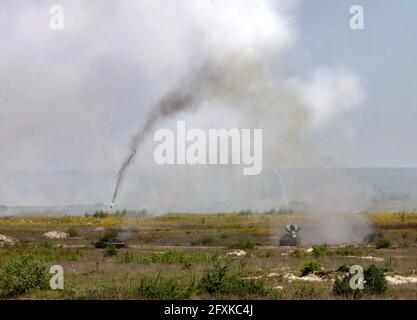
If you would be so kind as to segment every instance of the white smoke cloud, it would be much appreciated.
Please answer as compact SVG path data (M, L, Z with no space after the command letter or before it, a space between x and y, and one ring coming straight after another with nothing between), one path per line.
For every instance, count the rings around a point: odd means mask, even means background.
M327 67L318 67L307 80L299 79L292 79L291 84L299 94L303 102L312 110L313 120L313 124L316 128L325 125L330 121L334 120L334 117L340 116L354 108L361 106L365 101L366 96L358 77L354 75L351 71L340 69L331 69Z
M359 80L347 69L318 68L307 78L288 76L285 72L285 55L301 35L297 31L295 1L238 0L224 1L163 1L147 0L115 1L53 1L37 4L20 1L0 2L0 79L2 86L0 93L0 144L5 151L0 158L0 167L6 169L117 169L124 158L133 135L141 126L151 107L167 92L192 75L208 58L218 62L225 56L248 56L261 63L266 72L246 72L244 61L241 73L232 73L239 68L231 64L234 96L245 84L255 91L254 97L247 93L245 106L222 107L240 100L234 99L223 104L205 102L200 110L192 114L183 113L180 117L190 121L190 125L209 127L251 125L267 129L264 146L264 167L286 165L307 165L314 157L314 150L303 149L303 129L312 125L313 132L334 118L360 105L364 97ZM151 135L133 168L150 175L147 185L131 179L124 188L121 202L147 203L155 210L167 211L175 200L177 210L213 210L213 199L223 197L217 208L261 207L263 200L258 197L261 183L242 181L241 170L234 168L192 168L185 170L156 167L152 160ZM22 199L26 202L59 203L65 201L109 202L113 186L93 188L104 191L98 195L79 185L69 185L64 196L54 193L55 187L44 188L49 191L38 198ZM49 27L49 5L58 3L64 7L66 29L53 32ZM177 186L183 181L193 181L194 200ZM269 96L262 98L264 83L268 85ZM252 74L263 78L259 87ZM164 120L160 125L172 125L175 121ZM171 182L155 184L168 178ZM175 188L181 197L171 192ZM19 193L19 189L6 191Z

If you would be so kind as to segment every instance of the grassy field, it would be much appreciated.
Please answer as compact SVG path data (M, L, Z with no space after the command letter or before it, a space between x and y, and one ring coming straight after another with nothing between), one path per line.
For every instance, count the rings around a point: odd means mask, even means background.
M333 294L334 279L345 276L347 266L359 265L366 269L373 264L385 273L386 279L396 279L401 275L403 283L388 282L387 290L381 294L366 292L358 297L364 299L417 299L417 213L370 213L366 215L382 238L373 243L357 245L329 246L325 244L295 247L278 247L276 238L284 233L287 217L276 214L254 214L242 212L221 214L170 214L159 216L130 217L122 215L104 215L100 217L0 217L0 234L10 236L19 241L13 245L5 245L0 248L0 292L2 298L41 299L198 299L206 298L241 299L351 299L351 295L341 296ZM45 286L6 295L10 276L7 272L16 272L11 261L28 256L46 266L60 265L64 268L65 285L63 290L51 290ZM128 242L128 248L116 250L96 249L93 244L105 231L112 229ZM42 235L48 231L67 231L73 236L66 239L45 239ZM294 215L291 222L301 224L306 222L307 217Z

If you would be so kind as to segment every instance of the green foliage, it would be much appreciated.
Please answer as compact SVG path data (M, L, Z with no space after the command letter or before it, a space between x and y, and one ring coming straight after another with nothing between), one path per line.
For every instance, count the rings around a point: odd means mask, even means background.
M385 278L383 270L377 267L373 264L367 268L364 272L365 286L365 292L372 294L384 294L387 289L387 282Z
M110 257L117 256L117 249L113 244L109 244L111 245L108 245L105 249L104 255L107 257Z
M358 249L356 247L352 246L347 246L345 247L340 247L336 249L334 253L339 256L345 256L354 255L358 253Z
M30 255L14 255L7 261L3 265L0 270L0 295L9 297L22 294L34 289L45 289L48 287L49 277L48 269L44 261Z
M252 249L256 246L255 242L250 239L242 238L234 242L229 245L229 248L232 249Z
M304 276L305 276L315 271L319 271L321 267L320 263L319 263L315 261L307 260L309 261L304 261L299 268L299 273L301 277Z
M79 232L77 228L74 226L70 226L67 231L67 232L69 235L69 237L77 237L79 236Z
M332 254L332 253L328 244L324 243L321 243L323 244L313 246L312 248L313 248L312 254L314 257L327 256L331 256Z
M391 240L387 237L384 235L379 235L375 242L375 245L377 249L384 248L389 248L391 245Z
M385 278L383 269L378 268L373 264L364 270L364 290L356 289L351 289L350 284L351 275L346 275L341 278L336 278L333 287L332 291L335 296L341 296L348 297L357 298L361 297L362 293L371 294L384 294L387 289L387 282Z
M351 277L350 275L346 275L341 278L337 277L333 285L332 291L333 295L338 296L342 296L347 298L349 297L355 299L361 297L361 293L362 294L360 289L352 289L350 285L350 281Z
M205 270L205 271L199 283L198 287L200 293L215 296L229 295L242 296L259 295L263 296L267 295L268 291L266 288L264 280L260 279L244 279L242 272L233 273L229 273L229 269L227 264L222 264L215 260L213 268Z
M228 271L228 266L224 264L221 264L216 260L212 269L207 269L204 273L202 278L200 281L199 288L201 292L206 293L210 295L214 295L219 294L222 290L223 282L226 275Z
M119 258L119 263L143 263L147 264L152 263L166 263L170 264L175 263L181 263L185 269L192 267L192 263L197 263L206 262L209 260L209 256L208 256L203 253L197 252L189 253L189 254L179 251L175 251L156 252L149 254L134 254L130 252L123 253Z
M194 277L191 281L186 287L182 286L177 278L172 277L166 278L161 277L159 273L156 277L146 276L140 279L140 282L137 290L140 296L147 299L185 299L191 297L195 290L195 284Z

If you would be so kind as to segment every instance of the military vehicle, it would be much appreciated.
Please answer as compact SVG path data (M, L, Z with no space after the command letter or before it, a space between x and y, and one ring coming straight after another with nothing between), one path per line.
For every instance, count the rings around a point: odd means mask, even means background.
M105 248L111 245L112 245L118 249L123 248L127 248L127 244L118 238L112 238L110 239L103 239L96 242L95 245L96 248Z
M295 246L299 244L300 243L298 235L299 228L298 226L293 224L288 224L285 229L288 232L285 234L279 240L279 245L282 246Z

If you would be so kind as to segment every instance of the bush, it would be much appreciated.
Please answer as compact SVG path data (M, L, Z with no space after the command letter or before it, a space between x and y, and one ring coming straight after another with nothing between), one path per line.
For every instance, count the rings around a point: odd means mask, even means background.
M220 293L222 289L223 281L227 273L228 269L228 265L223 265L216 261L215 261L212 269L208 269L204 272L203 276L200 281L199 287L201 292L206 293L210 295L215 295Z
M117 255L117 249L113 244L109 244L111 245L108 245L105 249L104 255L107 257L112 257Z
M182 286L177 278L162 278L159 273L156 277L152 277L148 276L141 278L138 288L138 292L140 296L149 299L182 299L189 298L194 293L195 289L195 283L194 279L185 287Z
M223 282L221 288L220 294L225 295L247 296L254 295L258 295L263 296L267 294L267 289L266 289L264 280L260 279L244 279L240 273L234 273L225 277Z
M355 299L360 297L361 293L360 289L352 289L350 286L350 282L351 276L347 275L341 278L337 277L333 285L332 291L333 295L338 296L350 297Z
M387 289L387 282L385 278L384 273L382 269L380 269L373 264L367 268L364 272L365 286L365 292L369 293L370 294L384 294Z
M7 297L23 294L33 289L44 289L48 288L49 280L49 273L46 264L41 260L29 255L17 255L12 257L4 264L0 270L0 294Z
M67 232L69 235L69 237L77 237L79 236L79 232L76 227L72 226L70 226L67 231Z
M378 268L374 265L370 265L364 272L364 288L363 292L369 294L383 294L387 289L387 282L384 275L383 269ZM355 290L350 287L350 283L351 275L347 275L341 278L336 278L332 290L333 294L337 296L341 296L357 298L361 296L362 292L360 289L355 289Z
M253 249L255 246L255 242L249 239L243 238L242 238L230 244L229 247L231 249Z
M304 261L299 268L299 272L301 277L309 274L315 271L319 271L321 267L321 266L318 262L312 261Z
M324 256L331 256L332 254L332 253L328 244L325 243L321 243L323 244L312 246L313 250L312 252L313 256L317 257Z
M380 235L375 242L375 245L377 249L384 248L389 248L391 245L391 240L387 237L384 235Z
M244 279L242 273L238 273L228 274L228 266L215 261L213 268L206 270L203 275L199 283L199 292L203 294L207 294L215 296L224 295L246 296L253 295L266 295L268 291L265 286L265 282L261 279Z

